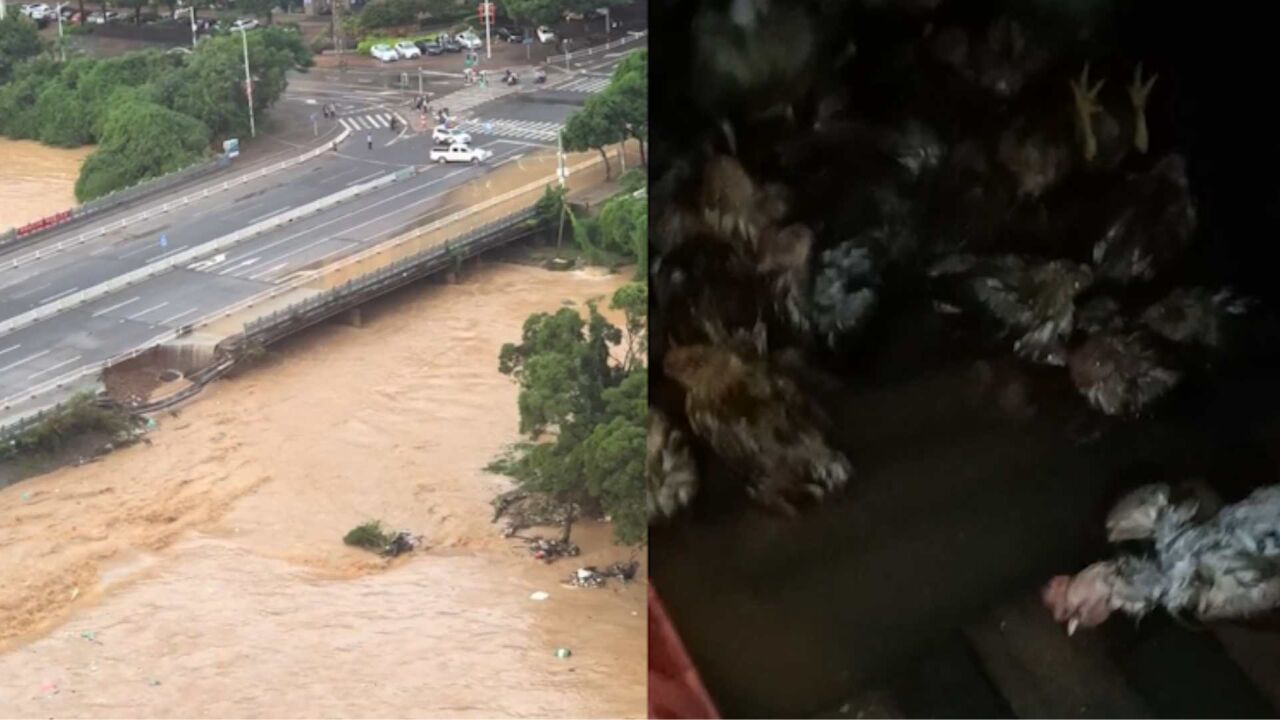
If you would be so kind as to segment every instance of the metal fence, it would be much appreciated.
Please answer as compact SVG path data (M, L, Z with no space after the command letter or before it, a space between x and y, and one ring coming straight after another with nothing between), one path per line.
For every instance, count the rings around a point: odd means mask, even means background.
M622 39L606 41L602 44L566 53L561 55L549 56L543 63L554 65L576 58L588 57L636 42L647 37L648 30L628 32Z

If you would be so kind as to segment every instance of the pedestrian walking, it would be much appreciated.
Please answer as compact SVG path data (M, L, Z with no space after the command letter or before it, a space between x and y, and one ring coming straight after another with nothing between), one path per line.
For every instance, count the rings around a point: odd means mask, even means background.
M367 133L367 145L370 152L373 148L373 139L371 133Z

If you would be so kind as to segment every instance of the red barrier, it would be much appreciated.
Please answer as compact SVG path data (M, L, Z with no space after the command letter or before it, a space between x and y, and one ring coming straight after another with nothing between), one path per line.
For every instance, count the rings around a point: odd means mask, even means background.
M57 214L46 217L24 226L18 228L16 232L17 237L21 238L39 231L62 224L71 220L75 211L68 210Z
M650 584L648 598L649 624L649 670L648 674L649 718L654 719L675 719L688 720L696 718L716 719L719 715L652 585Z

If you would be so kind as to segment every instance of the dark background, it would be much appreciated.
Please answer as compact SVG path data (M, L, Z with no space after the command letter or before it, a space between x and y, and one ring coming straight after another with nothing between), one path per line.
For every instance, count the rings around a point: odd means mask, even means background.
M1251 358L1156 417L1121 425L1087 446L1051 422L1014 426L965 402L969 377L962 363L946 361L947 348L904 320L876 336L883 362L911 368L877 387L828 394L839 438L860 473L847 497L790 521L728 501L702 499L689 516L651 533L651 575L715 698L727 716L813 715L872 687L918 698L909 715L1008 714L997 698L980 698L972 685L946 690L948 658L959 630L998 603L1030 593L1052 574L1075 570L1106 553L1100 518L1118 491L1142 482L1206 476L1229 501L1275 479L1280 446L1280 357L1273 344L1258 344ZM1160 73L1157 95L1172 106L1153 113L1152 137L1184 154L1199 214L1198 254L1221 280L1277 308L1276 259L1280 236L1280 103L1276 102L1277 35L1280 30L1265 3L1179 3L1150 1L1110 3L1110 21L1083 54L1100 47ZM1110 632L1128 679L1164 715L1211 717L1275 714L1224 659L1211 640L1153 617L1136 632L1121 618ZM697 82L689 75L693 1L653 0L652 7L652 158L654 178L706 136L710 118L696 109ZM830 3L826 25L832 36L854 36L861 51L875 56L877 37L893 36L894 23L851 3ZM951 18L988 15L998 6L1010 7L1044 32L1073 32L1066 12L1043 13L1044 3L946 2L943 9Z

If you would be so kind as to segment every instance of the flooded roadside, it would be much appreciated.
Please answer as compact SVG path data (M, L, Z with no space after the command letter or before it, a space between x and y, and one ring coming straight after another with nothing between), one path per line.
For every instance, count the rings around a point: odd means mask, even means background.
M83 162L94 149L90 146L72 149L52 148L30 140L13 140L0 137L0 231L19 226L74 207L78 204L74 195L74 186Z
M456 285L425 288L367 313L364 328L328 325L287 343L273 359L239 378L216 383L176 418L165 416L150 445L130 448L85 467L65 469L0 491L0 643L0 696L14 715L139 716L641 716L645 711L645 602L642 582L596 590L562 588L559 583L577 564L539 565L495 533L488 500L507 483L482 469L517 434L516 386L496 370L500 344L517 339L528 314L611 294L627 277L556 273L515 265L487 265ZM389 562L340 543L349 528L372 518L425 535L429 549ZM630 557L634 551L609 545L607 528L586 526L574 534L592 564ZM551 593L543 603L529 600L536 589ZM574 653L564 661L553 655L562 645Z

